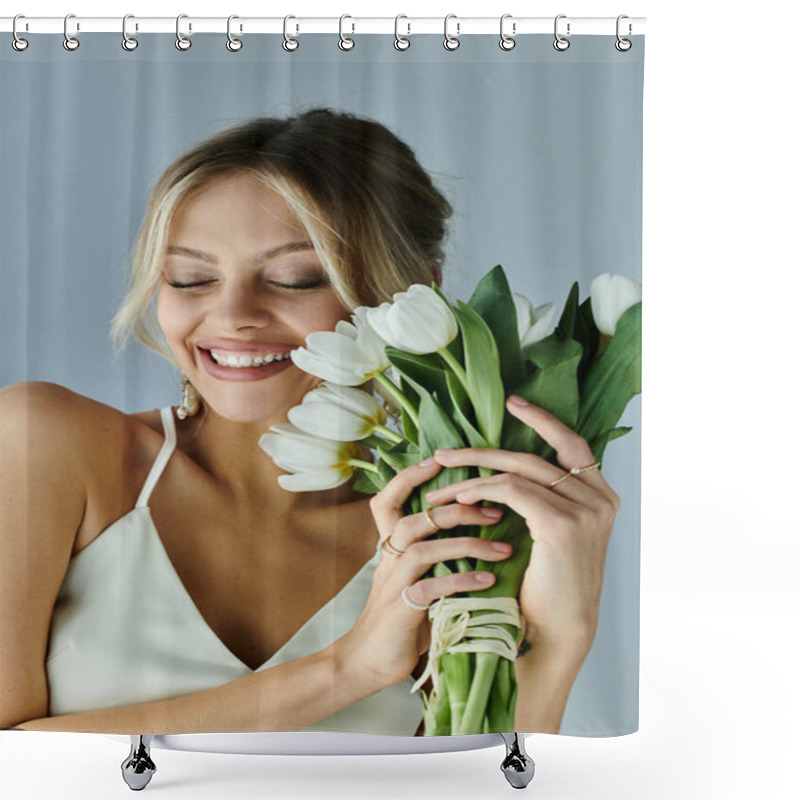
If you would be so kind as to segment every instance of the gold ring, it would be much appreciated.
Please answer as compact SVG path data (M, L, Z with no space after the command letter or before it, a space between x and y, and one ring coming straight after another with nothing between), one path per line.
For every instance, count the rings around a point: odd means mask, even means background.
M427 508L424 513L429 522L434 530L441 530L440 526L438 526L431 516L431 508Z
M600 465L597 461L587 467L574 467L553 482L549 484L550 489L571 476L576 476L584 472L594 469L599 469Z
M391 535L382 541L381 547L382 551L387 553L387 555L398 558L407 551L397 549L390 543Z

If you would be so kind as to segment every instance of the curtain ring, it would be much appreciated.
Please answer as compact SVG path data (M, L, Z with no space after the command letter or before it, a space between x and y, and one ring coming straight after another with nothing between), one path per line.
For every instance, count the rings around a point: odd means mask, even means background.
M12 46L16 51L20 52L26 50L29 44L28 40L18 36L16 29L17 20L20 18L25 18L25 16L21 14L14 15L12 26L12 31L13 35Z
M447 29L449 18L457 18L457 14L449 14L445 17L444 24L444 37L443 46L449 51L455 51L460 45L460 41L457 37L460 32L460 23L457 21L456 32L456 36L454 37L449 35Z
M499 45L502 50L508 51L514 48L516 43L512 37L505 34L503 29L505 19L513 16L510 14L503 14L500 20L500 40ZM516 27L515 23L512 23L512 34L516 33Z
M396 15L395 22L395 36L394 47L399 51L407 50L410 46L410 39L402 37L400 37L398 28L400 19L403 18L407 19L407 15ZM406 23L408 30L407 32L410 36L410 23Z
M616 36L617 40L615 44L616 49L621 52L625 52L631 49L632 45L631 40L621 37L620 32L620 20L630 18L626 15L621 15L617 18L616 25ZM629 28L628 34L632 34L632 26L629 22L628 26Z
M570 45L569 39L559 36L558 29L558 23L560 19L568 17L564 14L560 14L555 17L554 28L555 41L554 42L554 48L559 51L564 51L568 49ZM568 21L567 26L567 35L570 35L570 24Z
M79 46L79 41L77 38L69 36L68 31L67 32L69 18L77 17L75 14L66 14L64 21L64 37L63 47L69 51L75 51ZM79 31L79 25L77 29Z
M285 50L291 52L295 51L299 46L299 40L288 36L287 29L287 23L289 19L296 19L293 15L288 15L284 17L283 32L284 40L282 45ZM299 30L299 25L296 29Z
M355 43L353 39L344 36L343 31L343 22L345 18L353 18L348 14L343 14L339 20L339 40L338 45L341 50L346 51L352 50ZM354 32L355 28L354 23L352 25L352 31Z
M138 46L138 41L136 38L128 36L126 30L126 23L129 18L134 18L134 15L130 14L126 14L123 18L122 25L122 34L123 38L121 44L122 48L128 51L134 51Z
M226 47L231 52L237 52L242 49L243 44L242 40L232 36L231 31L231 23L232 19L239 19L238 15L229 15L227 23L227 38Z
M189 16L186 14L178 14L176 21L176 40L175 44L176 48L182 51L188 50L192 44L191 40L181 35L180 30L180 20Z

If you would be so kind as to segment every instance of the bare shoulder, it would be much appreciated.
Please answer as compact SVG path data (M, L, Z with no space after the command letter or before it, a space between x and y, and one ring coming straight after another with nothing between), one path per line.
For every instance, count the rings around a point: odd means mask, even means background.
M162 440L159 412L155 411L127 414L106 404L80 394L58 384L42 381L14 383L0 390L0 413L4 440L24 436L26 451L46 453L48 461L59 464L61 471L70 473L88 497L87 511L97 510L103 517L106 510L97 508L99 497L103 506L107 499L113 504L112 514L131 502L124 489L128 482L125 476L132 476L135 485L137 473L152 459Z

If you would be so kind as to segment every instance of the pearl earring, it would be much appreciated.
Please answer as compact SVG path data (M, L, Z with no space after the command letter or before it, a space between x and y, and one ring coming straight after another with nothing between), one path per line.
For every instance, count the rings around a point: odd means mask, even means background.
M182 375L181 390L181 402L176 411L178 418L182 420L190 416L194 416L199 409L199 397L196 389L186 377Z

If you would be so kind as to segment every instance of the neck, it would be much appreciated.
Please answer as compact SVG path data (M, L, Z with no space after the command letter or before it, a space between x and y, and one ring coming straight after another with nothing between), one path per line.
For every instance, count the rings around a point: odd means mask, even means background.
M352 490L353 479L335 489L313 492L292 492L279 487L278 476L288 474L274 464L272 459L258 444L260 438L274 424L287 421L284 414L274 419L245 422L233 421L221 416L205 404L199 414L177 423L179 443L182 450L207 473L226 495L240 508L270 508L270 514L279 515L332 507L364 499L364 495ZM372 461L368 448L362 448L364 460Z

